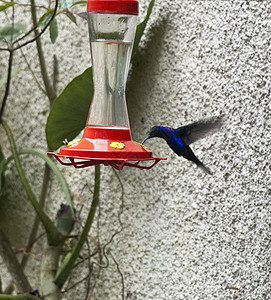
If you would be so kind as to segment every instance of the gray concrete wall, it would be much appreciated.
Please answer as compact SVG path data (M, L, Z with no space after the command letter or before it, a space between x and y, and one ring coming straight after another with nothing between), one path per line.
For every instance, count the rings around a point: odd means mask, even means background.
M124 195L122 200L122 188L112 168L102 166L100 221L99 225L101 244L106 244L112 235L119 228L118 213L122 212L121 217L124 227L109 246L124 276L125 290L131 300L206 299L271 299L270 268L270 232L271 220L270 159L271 123L270 118L271 20L271 5L269 1L165 1L157 0L142 45L142 51L138 65L134 70L127 98L133 139L140 142L150 127L157 125L176 127L204 117L225 113L227 123L222 131L193 145L195 152L215 174L207 176L188 161L176 156L161 140L149 140L148 145L158 156L166 156L168 160L160 163L151 170L143 171L127 168L118 173L124 188ZM44 129L48 108L46 100L34 83L19 51L16 55L15 66L23 69L14 79L5 114L5 118L13 130L19 148L32 147L46 151ZM60 37L54 47L48 42L48 33L43 37L49 67L54 53L58 56L60 73L59 92L76 75L81 73L90 63L87 24L81 20L77 27L69 22L67 18L60 17ZM14 166L7 173L7 198L2 204L6 210L1 219L16 246L24 245L24 236L20 232L29 230L31 209L22 192ZM111 255L107 254L111 264L100 273L93 299L121 299L121 277ZM75 197L75 205L80 208L84 202L84 213L91 200L91 191L83 188L86 182L93 183L93 169L78 170L60 167L67 178ZM28 175L32 180L35 192L39 192L42 177L39 172L43 163L25 157L25 165ZM63 194L54 179L51 185L46 209L53 215L61 202ZM34 70L39 74L35 45L30 45L24 50ZM68 293L66 299L83 299L85 288L82 283ZM28 272L32 272L32 282L36 280L37 272L32 270L39 264L40 254L32 258ZM0 142L6 154L10 151L4 131L0 129ZM88 269L85 264L74 273L73 281L77 280ZM140 18L144 16L148 2L141 0ZM6 62L3 54L0 59L1 75L5 71ZM97 229L90 234L95 238ZM41 240L35 249L43 245Z

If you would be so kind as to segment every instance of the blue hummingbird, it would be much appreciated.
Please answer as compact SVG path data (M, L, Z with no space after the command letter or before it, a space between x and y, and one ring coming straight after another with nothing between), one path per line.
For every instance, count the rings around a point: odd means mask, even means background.
M212 173L195 155L189 145L200 139L204 138L209 135L217 131L222 127L223 123L223 115L218 117L213 117L195 122L188 125L184 126L174 129L169 127L157 126L152 127L149 132L146 138L142 142L143 145L148 139L156 137L164 139L172 150L179 156L182 156L187 159L193 162L207 173L211 175Z

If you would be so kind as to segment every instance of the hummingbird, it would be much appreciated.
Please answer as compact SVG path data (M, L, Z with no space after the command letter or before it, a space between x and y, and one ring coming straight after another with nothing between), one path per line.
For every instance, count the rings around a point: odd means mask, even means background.
M148 139L156 137L164 139L172 150L179 156L182 156L187 159L194 163L208 174L212 175L212 173L195 155L189 145L217 131L222 127L223 123L223 115L218 117L212 117L195 122L188 125L184 126L174 129L169 127L157 126L152 127L149 132L146 138L142 142L143 145Z

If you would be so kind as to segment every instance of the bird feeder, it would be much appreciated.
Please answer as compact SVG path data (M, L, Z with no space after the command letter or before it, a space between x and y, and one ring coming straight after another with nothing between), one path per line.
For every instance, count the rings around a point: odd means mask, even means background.
M92 64L93 71L94 93L82 139L67 142L65 146L61 148L59 153L47 153L54 155L62 165L72 165L77 168L82 168L98 164L110 165L117 169L121 170L124 166L134 167L142 169L150 169L163 158L155 157L149 149L138 143L132 141L126 104L125 93L125 89L136 28L138 12L138 0L88 0L87 8Z

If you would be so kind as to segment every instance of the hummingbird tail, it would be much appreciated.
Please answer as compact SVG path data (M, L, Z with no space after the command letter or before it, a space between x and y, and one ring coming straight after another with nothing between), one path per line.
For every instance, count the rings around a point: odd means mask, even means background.
M204 165L205 164L201 164L197 166L200 168L206 173L210 175L212 175L214 174L210 171L211 170Z

